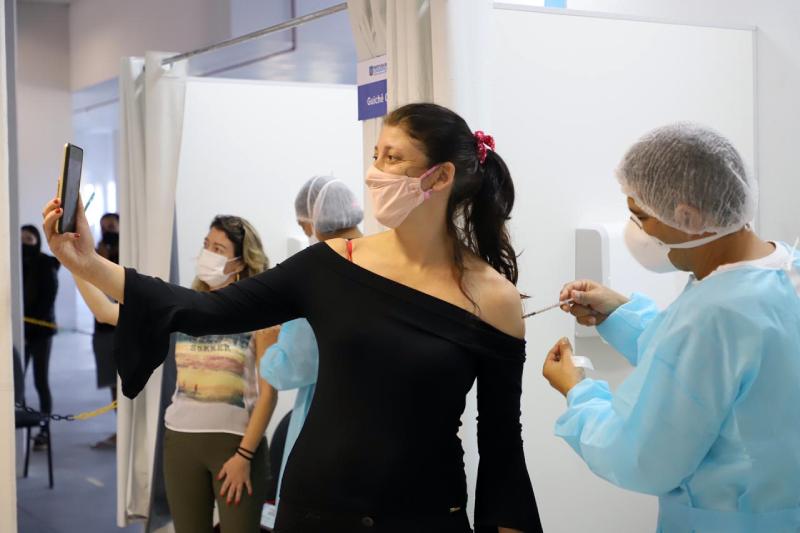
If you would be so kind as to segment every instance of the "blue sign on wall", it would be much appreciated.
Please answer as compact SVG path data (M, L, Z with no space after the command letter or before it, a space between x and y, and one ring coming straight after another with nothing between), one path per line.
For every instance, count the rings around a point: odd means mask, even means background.
M358 95L358 120L364 120L385 116L388 111L387 77L388 67L386 55L359 62L357 71Z

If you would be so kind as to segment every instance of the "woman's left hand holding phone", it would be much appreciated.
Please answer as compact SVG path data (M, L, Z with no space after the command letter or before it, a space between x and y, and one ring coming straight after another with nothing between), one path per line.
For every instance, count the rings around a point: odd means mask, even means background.
M47 203L43 211L43 228L51 251L62 264L75 275L91 283L116 300L122 302L124 290L124 269L115 264L100 257L95 250L90 228L84 212L82 203L79 199L76 214L76 232L59 234L56 230L56 221L63 216L63 209L60 204L60 200L56 198Z

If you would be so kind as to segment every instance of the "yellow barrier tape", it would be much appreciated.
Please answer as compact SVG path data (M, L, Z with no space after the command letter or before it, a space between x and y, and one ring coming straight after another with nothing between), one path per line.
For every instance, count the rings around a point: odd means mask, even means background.
M87 420L98 416L106 413L117 408L117 401L113 401L113 402L109 404L94 411L86 412L78 414L73 417L76 420Z
M50 322L33 318L28 317L24 317L24 322L27 323L44 327L52 329L58 329L57 324Z

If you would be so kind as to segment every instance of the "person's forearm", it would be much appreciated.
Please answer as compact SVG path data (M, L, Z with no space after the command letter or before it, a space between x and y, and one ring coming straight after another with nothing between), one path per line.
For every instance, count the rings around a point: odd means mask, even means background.
M105 294L96 287L78 276L74 276L75 281L78 289L85 302L94 316L99 322L113 325L117 325L119 314L119 304L109 301Z
M75 274L96 287L104 293L120 303L124 303L125 272L123 267L103 258L98 254L94 254L89 266Z
M240 446L254 453L264 435L277 403L277 392L268 384L264 380L260 380L260 393L252 413L244 436L241 441Z

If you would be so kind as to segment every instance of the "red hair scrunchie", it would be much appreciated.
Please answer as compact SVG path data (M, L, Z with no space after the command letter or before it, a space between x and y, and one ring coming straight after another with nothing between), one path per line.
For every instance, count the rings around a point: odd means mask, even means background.
M479 130L474 132L474 136L476 140L478 157L480 164L484 164L487 156L487 148L495 152L495 142L492 136L486 134L482 131Z

